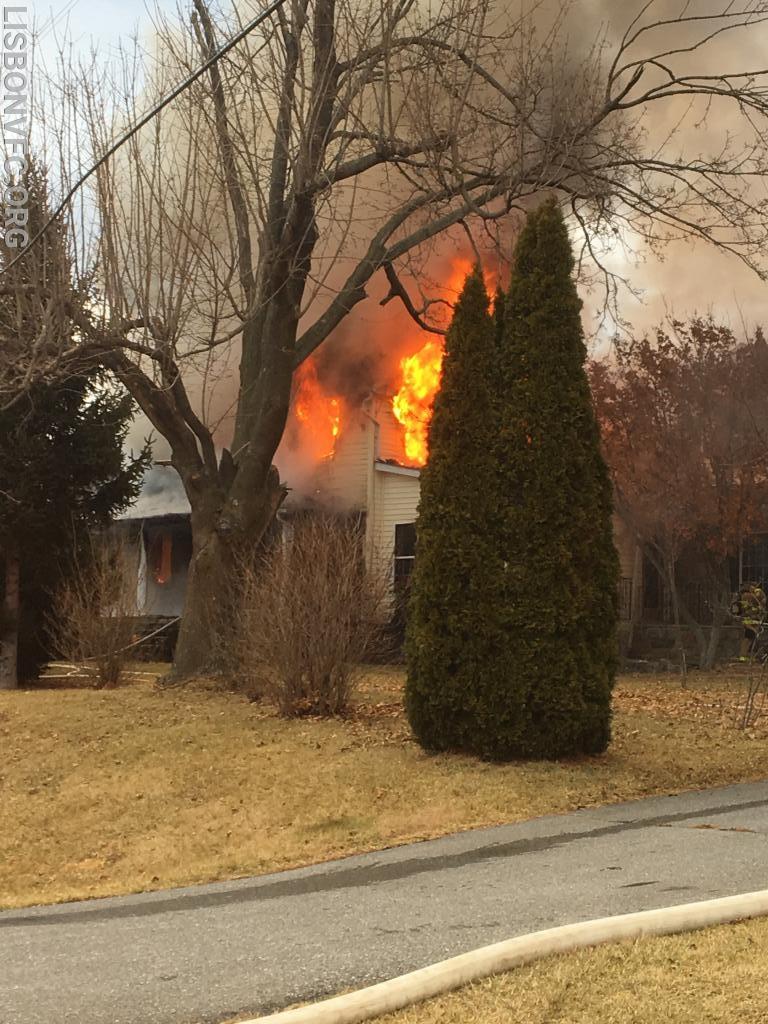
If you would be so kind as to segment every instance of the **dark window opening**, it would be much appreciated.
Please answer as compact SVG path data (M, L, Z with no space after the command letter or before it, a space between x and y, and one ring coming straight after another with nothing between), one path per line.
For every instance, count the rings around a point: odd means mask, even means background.
M754 582L759 583L768 582L768 536L760 535L750 539L743 544L741 562L741 582Z
M150 572L155 583L164 585L170 582L173 572L173 538L170 531L165 529L157 533L151 540L148 558Z
M395 588L398 590L407 586L410 580L415 562L416 532L415 522L405 524L396 524L395 530L394 575Z
M660 575L654 563L646 556L643 562L643 607L646 612L651 612L660 613L662 605L662 587Z

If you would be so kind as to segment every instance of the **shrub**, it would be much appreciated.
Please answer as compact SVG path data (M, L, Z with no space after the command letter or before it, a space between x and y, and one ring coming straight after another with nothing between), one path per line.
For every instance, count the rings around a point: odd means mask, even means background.
M251 695L262 694L276 704L281 714L289 718L304 715L337 716L347 711L364 659L374 654L381 641L386 615L387 586L384 577L365 565L363 532L358 518L341 520L327 515L305 515L288 525L282 538L272 543L268 550L247 561L240 575L241 587L231 634L232 653L242 685Z
M549 758L604 751L610 739L611 697L617 662L617 556L613 545L611 492L585 370L586 354L567 229L556 206L551 202L529 217L516 249L510 291L497 301L494 324L479 273L468 278L448 334L442 382L435 403L417 525L417 553L408 631L407 713L417 738L427 749L467 751L490 759Z
M134 549L126 543L112 538L101 538L93 542L85 557L79 560L55 593L48 627L53 647L59 655L80 669L86 680L99 688L117 686L131 654L130 646L133 636L133 618L136 612L137 555Z

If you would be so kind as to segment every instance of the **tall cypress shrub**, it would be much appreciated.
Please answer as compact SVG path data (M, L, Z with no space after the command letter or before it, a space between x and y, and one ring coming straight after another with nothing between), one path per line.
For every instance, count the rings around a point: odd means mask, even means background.
M503 565L496 533L499 523L495 458L496 441L490 377L495 363L496 330L480 269L468 276L447 335L440 392L436 395L429 435L429 460L421 475L421 494L417 525L417 551L408 609L406 710L414 732L421 745L434 750L475 748L480 701L489 664L498 660L501 631Z
M496 464L504 505L500 537L506 563L504 603L506 641L503 659L496 669L478 724L483 752L499 758L523 757L548 758L604 751L610 741L611 696L616 670L618 560L613 541L611 492L585 370L586 352L580 315L581 306L573 278L574 261L565 223L556 205L551 201L530 216L516 247L511 284L505 304L505 324L497 354L497 410Z

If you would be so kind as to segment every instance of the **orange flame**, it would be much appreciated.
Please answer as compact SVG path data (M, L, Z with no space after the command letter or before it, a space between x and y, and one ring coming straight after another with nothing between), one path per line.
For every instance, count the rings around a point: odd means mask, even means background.
M392 401L392 410L395 417L403 427L403 442L406 463L415 466L424 466L428 456L428 432L434 398L439 388L444 354L444 342L437 338L430 338L420 349L400 360L401 384ZM453 262L449 279L444 289L445 297L449 302L455 302L462 289L466 278L472 269L472 262L465 258L457 258ZM496 283L495 275L484 271L486 287L490 294ZM415 337L421 340L425 333L419 330Z
M432 414L432 405L439 386L444 353L442 341L431 340L418 352L401 360L402 384L394 397L392 406L395 417L403 425L403 440L406 458L412 465L424 465L427 460L428 448L427 441L428 429Z
M338 396L325 394L319 381L316 367L312 361L305 362L297 376L297 383L293 407L295 417L302 435L302 445L313 450L318 460L332 458L335 453L337 441L342 429L342 402Z

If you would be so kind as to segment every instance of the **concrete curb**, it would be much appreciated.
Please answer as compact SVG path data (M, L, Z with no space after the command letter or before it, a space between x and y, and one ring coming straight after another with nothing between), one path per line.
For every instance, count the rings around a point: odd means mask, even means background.
M503 941L441 962L359 991L307 1006L245 1021L241 1024L354 1024L395 1011L455 989L482 978L501 973L544 957L616 941L637 939L644 936L674 934L768 915L768 889L753 893L606 918L554 928Z

